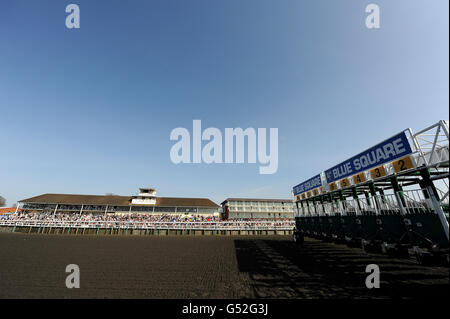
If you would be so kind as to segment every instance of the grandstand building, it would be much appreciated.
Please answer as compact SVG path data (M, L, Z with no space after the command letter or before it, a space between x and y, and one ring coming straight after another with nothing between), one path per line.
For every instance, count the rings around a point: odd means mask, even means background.
M156 189L148 188L140 188L138 195L134 196L102 195L86 195L64 194L45 194L26 199L19 201L20 208L24 211L39 212L68 213L119 214L140 213L196 216L207 215L219 216L219 205L206 198L189 198L167 197L156 197Z
M229 198L221 203L222 211L222 219L226 220L233 219L255 219L262 218L267 219L290 218L294 218L294 204L292 200L286 199L259 199L237 198Z

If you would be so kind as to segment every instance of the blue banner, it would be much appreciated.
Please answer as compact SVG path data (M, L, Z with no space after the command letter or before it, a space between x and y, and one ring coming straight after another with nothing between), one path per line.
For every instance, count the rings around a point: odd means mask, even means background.
M338 180L386 163L407 155L411 153L412 151L405 133L403 132L387 140L369 149L326 171L325 172L327 183L330 183Z
M308 180L293 187L294 196L295 195L296 195L309 191L318 187L322 186L322 182L321 179L320 174Z

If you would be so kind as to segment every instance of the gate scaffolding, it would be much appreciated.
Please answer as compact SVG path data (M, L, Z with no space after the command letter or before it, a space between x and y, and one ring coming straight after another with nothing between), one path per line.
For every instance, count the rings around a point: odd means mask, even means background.
M297 210L295 214L297 234L355 246L361 246L366 252L377 252L399 257L414 253L419 263L423 264L440 260L448 263L449 247L449 122L443 120L416 133L408 129L341 164L320 174L314 178L298 185L293 188ZM363 161L372 163L362 168Z

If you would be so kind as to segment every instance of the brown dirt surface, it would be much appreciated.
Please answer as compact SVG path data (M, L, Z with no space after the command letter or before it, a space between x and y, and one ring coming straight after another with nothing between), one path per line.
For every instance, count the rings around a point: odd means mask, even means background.
M448 297L449 285L449 267L420 266L412 259L393 259L383 255L367 254L360 249L308 239L302 249L297 248L290 237L278 236L221 237L217 236L190 237L124 236L53 235L0 234L0 298L214 298L383 298ZM380 267L381 289L367 289L365 285L365 267L369 264L376 264ZM66 274L65 269L68 264L77 264L80 268L81 288L68 290L65 285Z

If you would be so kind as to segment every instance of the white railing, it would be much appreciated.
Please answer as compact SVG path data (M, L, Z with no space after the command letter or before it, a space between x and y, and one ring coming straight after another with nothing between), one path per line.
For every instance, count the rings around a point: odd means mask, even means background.
M449 125L448 121L441 120L441 121L417 133L413 134L413 144L418 152L417 163L418 167L424 165L428 167L433 166L439 166L444 163L448 163L449 159Z
M369 197L367 198L361 198L359 199L359 203L362 212L371 213L375 213L377 212L377 208L375 198L373 197Z
M433 210L431 201L429 193L426 189L421 189L417 190L411 190L399 192L399 194L403 195L404 200L403 200L402 204L407 211L407 213L414 210L430 211Z
M56 221L34 220L24 220L19 219L15 220L0 220L0 226L21 227L44 227L97 228L139 229L147 229L200 230L292 230L295 224L295 220L289 221L232 221L210 222L144 222L110 221Z
M342 201L344 208L344 212L347 213L360 214L360 211L358 201L355 199L347 199L344 201Z
M377 203L379 210L384 211L391 211L400 212L400 205L398 204L398 200L395 194L383 194L385 195L380 195L372 196L373 200Z

